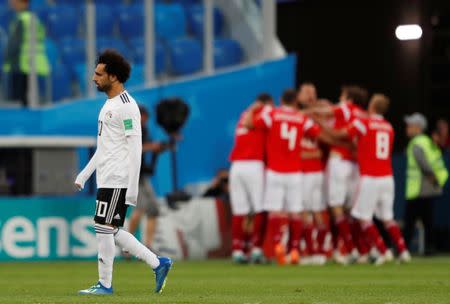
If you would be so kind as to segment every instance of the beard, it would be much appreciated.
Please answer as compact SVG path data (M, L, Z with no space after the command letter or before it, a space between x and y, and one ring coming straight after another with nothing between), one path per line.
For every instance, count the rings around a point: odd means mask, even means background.
M109 84L101 85L97 84L97 90L100 92L108 92L111 88L111 84Z

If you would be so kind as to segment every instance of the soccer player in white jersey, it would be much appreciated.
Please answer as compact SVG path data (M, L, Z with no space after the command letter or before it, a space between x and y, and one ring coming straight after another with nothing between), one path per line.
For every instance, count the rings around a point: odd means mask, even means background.
M98 295L113 294L112 281L113 264L116 245L150 265L155 274L156 283L155 292L161 292L165 284L167 275L172 265L171 259L164 257L159 257L142 244L131 234L120 228L123 226L128 205L135 206L137 200L142 148L142 139L139 109L135 101L124 88L124 84L129 77L131 69L130 65L121 54L113 50L105 50L98 58L93 78L98 90L105 93L108 98L100 112L98 120L97 150L87 165L77 177L75 183L80 190L95 170L98 188L94 224L98 246L98 264L99 282L87 289L79 291L79 294Z

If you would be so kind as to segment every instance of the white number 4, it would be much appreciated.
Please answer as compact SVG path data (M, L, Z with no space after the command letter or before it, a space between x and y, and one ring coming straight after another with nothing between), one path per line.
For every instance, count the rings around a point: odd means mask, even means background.
M297 137L297 128L294 126L293 126L289 129L288 123L284 122L281 125L281 138L287 140L288 140L288 147L290 151L293 151L295 148Z
M389 144L390 146L389 134L386 132L377 132L376 135L376 155L377 159L379 159L383 160L388 159L389 155Z

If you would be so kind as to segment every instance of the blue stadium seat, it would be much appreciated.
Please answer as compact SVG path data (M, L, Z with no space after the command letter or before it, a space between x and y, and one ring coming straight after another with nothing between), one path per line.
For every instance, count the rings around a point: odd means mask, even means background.
M119 52L126 58L131 61L131 55L130 51L125 43L121 40L117 38L98 38L96 44L97 42L97 52L101 52L106 49L115 49Z
M127 87L137 86L142 85L145 83L144 69L144 65L142 64L133 64L132 66L130 78L127 81L125 85Z
M129 41L130 48L133 53L133 61L137 64L143 64L145 60L145 43L144 39L140 38L134 38ZM163 44L157 41L155 45L155 74L159 74L165 70L166 63L166 59L165 50Z
M141 5L122 5L119 11L119 15L118 19L119 23L119 30L122 37L131 38L138 37L142 37L144 33L144 13Z
M48 58L50 64L52 68L61 63L61 56L58 48L54 41L50 38L46 38L45 43L46 54Z
M0 7L0 26L5 32L6 33L8 32L9 24L12 19L14 15L13 11L12 11L6 6L7 7L4 6Z
M78 33L81 18L79 17L80 12L79 8L69 5L56 5L48 8L46 19L47 28L51 37L58 40L59 39L70 37L76 37Z
M31 0L30 2L30 6L31 10L35 10L43 7L49 5L48 1L46 0Z
M234 65L239 64L242 60L243 55L242 50L238 42L234 40L230 39L216 39L214 42L214 64L215 68L225 67Z
M173 40L168 43L169 47L169 55L171 66L171 71L176 75L185 75L194 73L198 72L202 69L203 61L203 52L201 44L198 40L187 38L181 38L179 39Z
M194 4L187 7L188 15L188 20L190 29L195 36L200 39L203 39L204 9L203 4ZM214 34L217 36L221 35L223 28L224 18L222 14L218 8L214 8L213 15L214 30Z
M166 4L155 4L155 29L157 37L164 39L172 39L184 36L186 33L186 18L184 10L182 6L176 3ZM136 4L138 3L130 5L122 5L119 11L119 29L121 36L129 38L142 37L144 34L144 10L142 4Z
M116 21L115 12L116 10L115 5L97 4L96 7L95 17L96 25L96 33L97 37L111 37L114 35L115 21ZM87 16L86 15L86 10L84 5L81 9L83 17ZM84 17L82 22L86 22Z
M60 63L52 67L51 79L52 87L52 97L53 101L57 101L71 96L71 81L70 74L67 68L64 64Z
M60 40L59 44L62 55L62 59L67 65L71 65L79 63L85 62L86 58L86 54L85 41L84 39L76 38L69 38L71 37Z
M176 3L162 4L155 4L155 30L158 37L169 40L185 36L187 32L187 27L185 11L182 5Z

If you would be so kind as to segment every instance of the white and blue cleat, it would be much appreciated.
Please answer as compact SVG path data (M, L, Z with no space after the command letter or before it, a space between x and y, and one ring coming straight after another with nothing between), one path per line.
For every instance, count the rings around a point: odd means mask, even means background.
M155 289L155 293L161 293L163 290L165 286L167 278L168 273L172 267L173 263L171 259L167 257L158 257L160 264L157 268L153 270L155 274L156 285Z
M94 285L87 289L81 290L77 293L79 294L82 295L111 295L113 294L113 290L112 286L109 288L104 287L99 281L98 283Z

